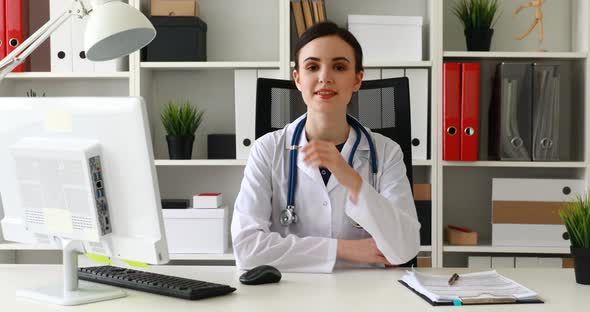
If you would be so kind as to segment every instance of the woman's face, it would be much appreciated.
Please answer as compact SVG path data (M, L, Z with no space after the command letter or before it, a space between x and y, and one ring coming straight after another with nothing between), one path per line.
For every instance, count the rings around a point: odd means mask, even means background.
M299 69L292 72L297 87L301 92L308 109L322 113L339 112L346 112L346 107L350 100L353 93L359 90L364 72L355 73L355 56L353 48L338 36L333 35L314 39L301 48L299 52Z

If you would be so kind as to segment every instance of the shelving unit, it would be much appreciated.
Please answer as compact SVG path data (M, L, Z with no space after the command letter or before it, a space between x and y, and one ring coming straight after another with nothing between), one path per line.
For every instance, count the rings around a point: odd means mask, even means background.
M253 68L260 69L258 68L278 69L281 65L277 62L141 62L140 66L141 68L158 70L179 70L202 69L242 69Z
M485 52L463 51L445 51L442 57L449 58L486 59L486 58L505 59L517 58L520 59L584 59L588 56L586 52Z
M91 79L89 80L98 79L129 79L130 75L129 72L102 73L88 72L90 73L68 72L57 73L49 72L24 72L22 73L9 73L5 79L11 80L26 79Z
M588 51L590 36L590 3L585 0L546 1L544 6L545 38L543 48L550 52L537 52L537 29L521 42L513 38L528 29L533 17L531 12L524 11L514 19L510 14L518 3L507 0L500 1L503 12L495 27L491 52L466 52L462 28L450 10L454 0L423 0L417 1L395 0L326 0L327 17L342 26L347 26L347 14L360 14L423 16L423 61L412 62L393 60L382 63L365 62L365 68L370 71L385 68L427 68L429 75L429 119L430 159L413 161L415 181L432 185L432 246L422 246L421 251L431 254L433 267L453 266L456 260L471 254L516 254L563 255L570 252L564 248L500 247L490 245L491 235L490 217L491 177L527 178L576 178L590 180L590 150L590 62ZM0 85L0 96L22 96L31 88L38 93L45 91L50 96L141 96L146 100L162 198L189 198L196 192L222 191L225 204L232 208L238 192L246 160L241 159L219 160L206 159L206 135L214 133L236 133L236 120L244 116L236 116L234 74L236 70L259 70L283 79L290 79L293 66L292 51L295 39L289 0L200 0L201 17L207 24L207 62L142 62L138 53L129 56L129 72L99 74L89 73L33 73L11 74ZM491 89L490 83L496 64L505 61L546 61L562 65L564 82L568 88L562 97L563 114L573 118L563 129L564 135L573 138L563 148L564 160L557 162L512 162L487 160L487 111ZM442 69L444 61L463 62L478 62L482 63L480 161L470 162L451 162L442 160ZM163 129L159 120L159 112L170 99L188 99L206 110L206 119L197 133L192 160L169 160ZM482 243L478 246L449 246L444 243L443 228L450 223L472 227L479 232ZM175 260L210 261L232 261L233 253L219 255L174 254L170 257ZM16 244L0 244L0 258L3 251L37 249ZM149 0L129 0L131 4L145 13L149 12Z

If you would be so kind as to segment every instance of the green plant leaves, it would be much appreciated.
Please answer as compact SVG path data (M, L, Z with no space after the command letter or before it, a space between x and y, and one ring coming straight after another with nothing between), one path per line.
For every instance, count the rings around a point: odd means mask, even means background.
M452 9L453 14L463 23L465 29L492 29L495 22L494 18L499 7L497 0L459 0Z
M171 101L165 106L160 115L161 120L169 136L193 136L201 123L204 112L204 110L200 110L196 107L191 105L188 100L178 104Z
M567 202L566 207L560 210L559 214L565 225L568 233L570 237L571 245L576 248L590 248L590 193L584 198L578 194L575 200Z

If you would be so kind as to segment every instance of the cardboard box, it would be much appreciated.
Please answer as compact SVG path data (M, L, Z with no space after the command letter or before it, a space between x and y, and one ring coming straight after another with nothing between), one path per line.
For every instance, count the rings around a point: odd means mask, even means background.
M467 232L447 227L446 226L445 233L446 239L449 245L477 245L478 241L478 233L471 231Z
M419 183L414 183L413 186L413 192L414 200L419 201L430 201L431 199L431 184Z
M199 4L197 0L151 0L151 10L150 12L151 16L199 16Z
M417 259L417 267L432 267L432 258L429 256L418 256Z
M411 61L422 61L422 16L388 16L366 15L348 15L348 30L356 37L363 49L364 64L389 62L398 60Z
M212 209L166 209L162 210L169 253L205 253L220 254L225 253L228 243L228 237L229 233L228 224L228 211L227 207Z
M575 266L574 262L574 258L569 257L566 257L562 258L562 268L574 268Z

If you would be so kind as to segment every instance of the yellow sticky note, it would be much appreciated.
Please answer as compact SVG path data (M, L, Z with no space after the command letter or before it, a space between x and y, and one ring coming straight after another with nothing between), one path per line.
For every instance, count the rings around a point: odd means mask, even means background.
M136 261L130 260L120 259L124 262L133 267L145 268L149 268L150 266L148 264Z
M100 263L103 264L107 264L112 265L113 263L109 257L93 254L88 253L84 253L84 255L94 262Z
M43 209L45 221L47 228L51 233L66 234L70 234L73 232L73 228L72 219L70 211L66 209L50 208L45 208Z
M54 109L52 110L48 110L45 114L45 120L44 125L46 131L56 133L71 133L73 126L72 118L71 114L64 110Z

